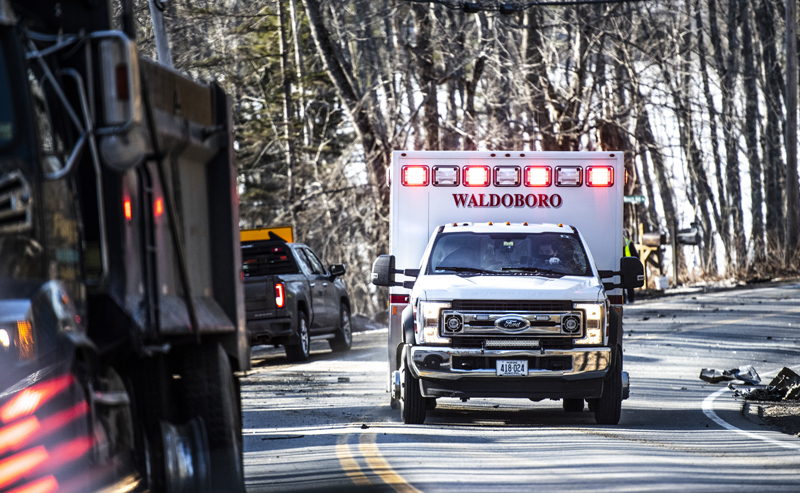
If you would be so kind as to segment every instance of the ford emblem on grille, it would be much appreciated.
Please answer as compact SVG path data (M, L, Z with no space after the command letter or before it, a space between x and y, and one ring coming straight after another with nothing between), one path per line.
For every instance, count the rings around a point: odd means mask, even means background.
M509 315L498 318L494 323L495 327L503 331L510 332L518 332L524 330L530 326L530 321L518 315Z

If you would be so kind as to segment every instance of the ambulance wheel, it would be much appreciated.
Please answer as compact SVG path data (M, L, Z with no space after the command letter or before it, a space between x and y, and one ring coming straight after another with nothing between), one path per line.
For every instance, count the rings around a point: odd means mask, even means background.
M352 327L349 308L345 305L343 303L340 308L340 326L334 338L329 340L329 345L334 352L342 352L350 350L352 345Z
M622 390L622 370L621 353L615 351L612 361L612 367L607 376L603 386L603 394L598 400L595 412L595 419L598 424L609 425L614 425L618 424L621 414Z
M582 412L584 408L584 400L575 398L563 398L562 401L562 405L565 412Z
M293 362L299 362L308 360L310 353L310 336L308 327L307 318L304 312L300 311L298 314L298 329L297 334L299 341L298 343L285 345L285 351L288 359Z
M402 421L406 424L423 424L426 416L426 403L421 394L419 381L415 378L407 368L404 361L402 369L402 377L401 400L400 404Z
M180 395L184 418L199 418L206 427L211 468L211 492L244 493L242 423L241 418L240 395L227 355L219 344L205 344L183 352L180 386Z

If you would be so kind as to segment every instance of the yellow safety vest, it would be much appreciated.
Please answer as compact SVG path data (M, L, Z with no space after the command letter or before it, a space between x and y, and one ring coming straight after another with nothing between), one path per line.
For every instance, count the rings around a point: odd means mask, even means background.
M630 247L630 240L626 238L625 239L624 254L626 257L630 257L631 256Z

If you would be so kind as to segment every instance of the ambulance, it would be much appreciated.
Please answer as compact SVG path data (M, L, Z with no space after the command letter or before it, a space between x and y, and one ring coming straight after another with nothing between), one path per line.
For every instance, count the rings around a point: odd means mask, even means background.
M622 152L394 151L387 179L391 192L391 253L374 260L372 284L390 287L388 353L391 406L400 408L403 423L420 425L439 398L512 398L561 400L566 412L583 412L585 402L599 424L618 424L623 400L629 395L629 379L622 366L622 289L643 286L643 266L636 257L623 257L623 188L626 180Z

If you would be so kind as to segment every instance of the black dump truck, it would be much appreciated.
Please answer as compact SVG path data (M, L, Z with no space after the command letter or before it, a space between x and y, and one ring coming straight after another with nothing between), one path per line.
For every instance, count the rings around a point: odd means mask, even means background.
M250 351L246 335L230 98L215 84L205 85L138 55L131 1L94 0L0 0L0 470L0 490L79 492L103 491L244 492L240 392L235 372L249 370Z
M351 303L343 277L345 270L344 264L334 264L326 268L310 248L301 243L288 243L274 233L270 233L267 240L242 241L242 253L245 287L247 330L251 345L264 344L283 345L288 358L293 361L303 361L309 358L311 341L327 339L333 351L348 351L352 344Z

